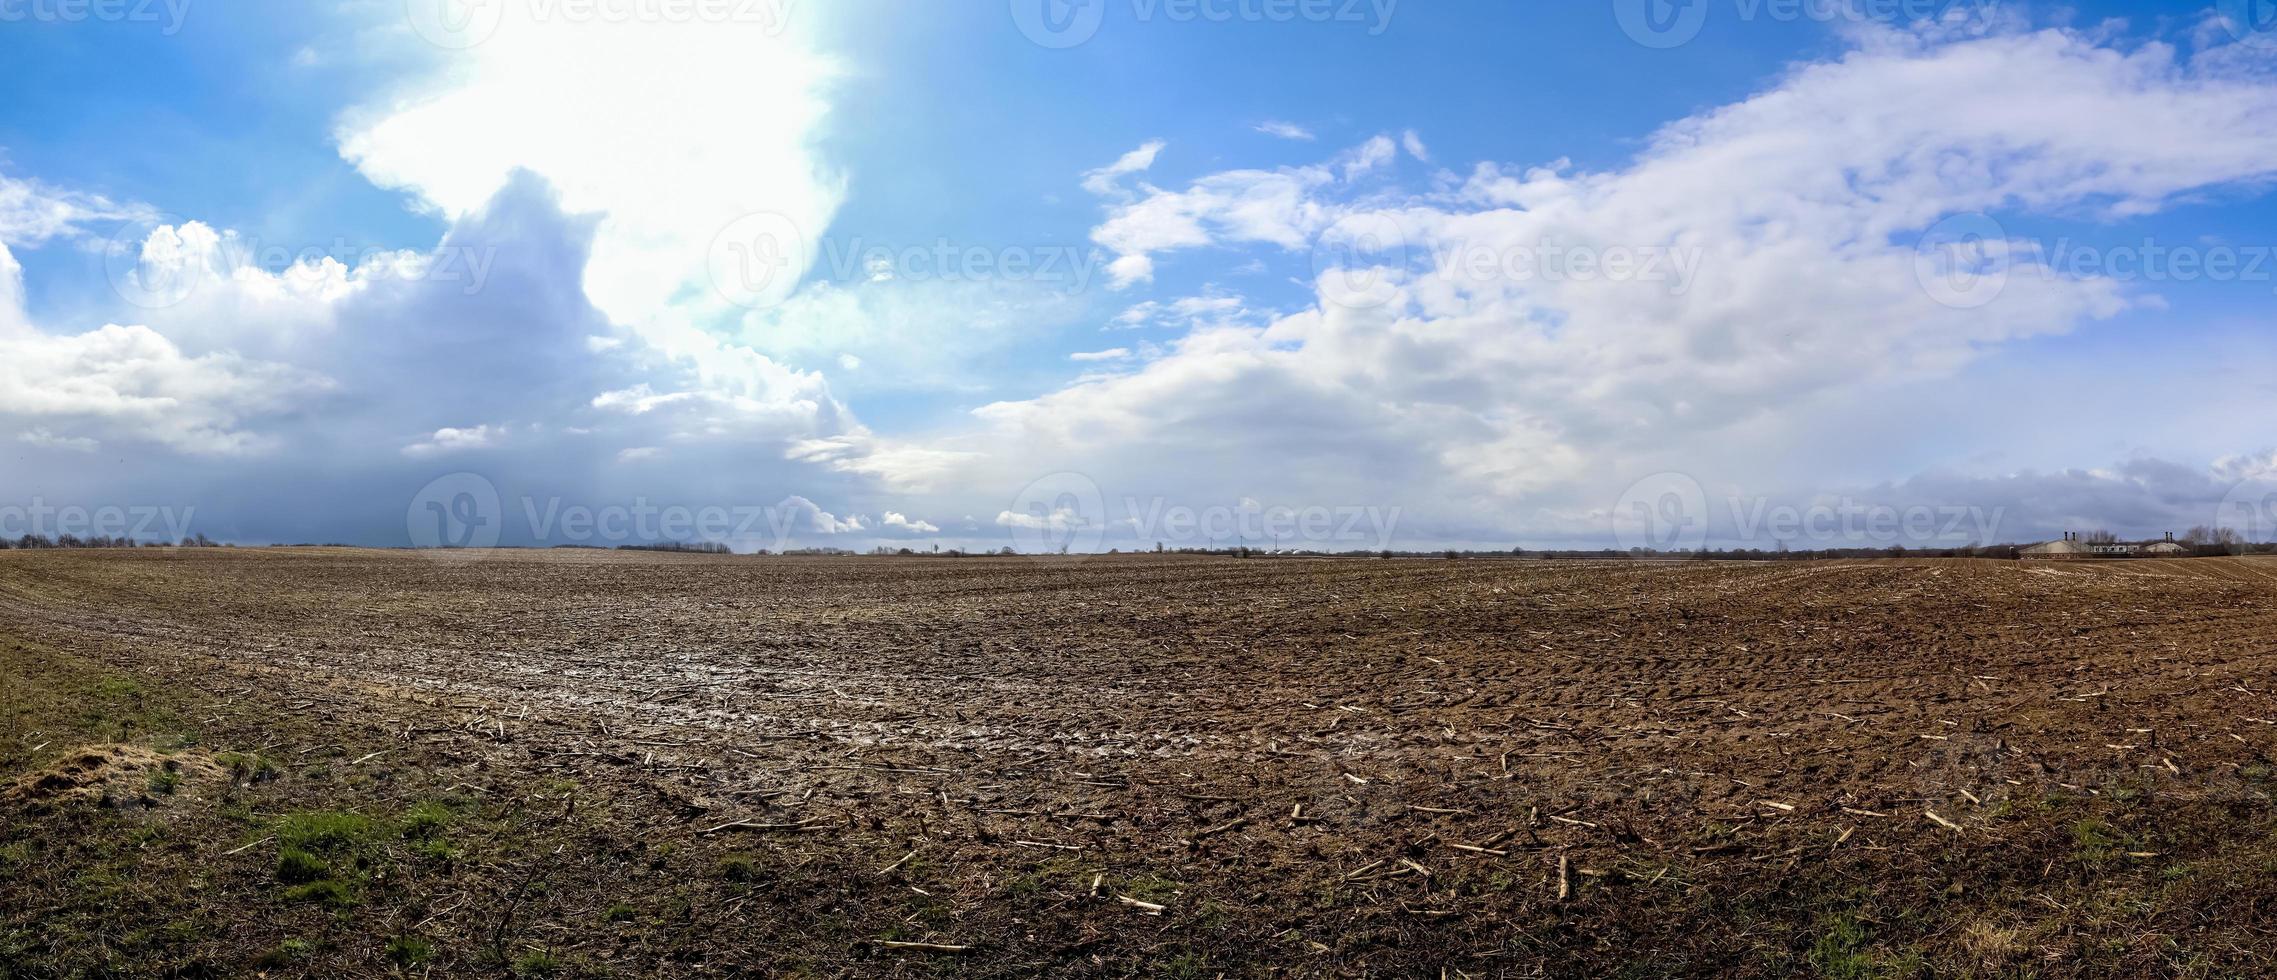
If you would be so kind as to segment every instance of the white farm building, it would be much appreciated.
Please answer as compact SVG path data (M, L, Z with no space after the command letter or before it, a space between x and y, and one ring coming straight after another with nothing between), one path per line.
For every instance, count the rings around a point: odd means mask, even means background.
M2193 550L2174 540L2173 533L2168 533L2164 540L2148 542L2089 542L2074 532L2067 532L2061 540L2030 545L2019 550L2018 557L2025 560L2079 560L2190 557Z

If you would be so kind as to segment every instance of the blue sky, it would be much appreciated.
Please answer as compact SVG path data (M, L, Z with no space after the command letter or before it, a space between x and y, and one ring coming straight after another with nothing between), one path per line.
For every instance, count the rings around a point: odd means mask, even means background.
M987 0L976 4L483 0L469 34L432 37L436 0L231 4L174 0L109 19L35 12L0 27L0 240L23 285L0 405L0 501L195 510L217 538L422 543L418 516L439 481L470 474L496 495L502 541L565 543L528 517L548 501L609 512L646 502L764 516L758 526L631 535L723 538L741 546L1094 548L1217 543L1258 533L1326 548L1767 542L1729 517L1762 505L1975 513L1977 532L1904 537L1913 546L2035 538L2086 525L2146 534L2220 520L2225 502L2277 475L2269 432L2277 75L2272 32L2201 4L1809 3L1693 0L1658 12L1700 18L1683 43L1655 47L1600 5ZM742 237L792 255L758 293L718 287ZM1073 47L1040 45L1022 18L1102 15ZM119 277L164 274L190 292L139 303ZM1678 520L1640 523L1634 503L1676 485ZM1319 513L1380 530L1355 535L1294 529ZM1179 509L1223 518L1214 531L1163 527ZM1612 254L1664 266L1635 276L1595 271ZM1587 260L1554 283L1510 271ZM1940 293L1923 268L1974 270ZM1851 528L1819 540L1892 542Z

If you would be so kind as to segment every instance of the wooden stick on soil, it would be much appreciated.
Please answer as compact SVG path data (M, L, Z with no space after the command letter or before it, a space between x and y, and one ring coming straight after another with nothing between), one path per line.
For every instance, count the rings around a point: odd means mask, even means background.
M1164 905L1144 901L1117 894L1116 899L1119 903L1139 910L1150 915L1162 915L1168 908Z
M1198 831L1188 837L1186 842L1191 843L1239 828L1249 823L1249 818L1244 816L1218 826Z
M746 820L727 823L699 832L706 835L733 830L776 831L802 831L822 829L817 825L823 822L818 819L810 819L799 823L787 824L762 824Z
M882 948L931 952L954 953L968 952L975 947L968 945L956 945L932 943L875 940L874 943Z

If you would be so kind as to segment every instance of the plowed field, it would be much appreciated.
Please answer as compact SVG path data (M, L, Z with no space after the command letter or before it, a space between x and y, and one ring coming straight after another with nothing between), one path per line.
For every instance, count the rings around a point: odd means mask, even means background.
M418 968L651 973L1303 975L2034 972L2045 975L2245 974L2269 966L2277 891L2267 750L2277 743L2277 563L2227 559L2064 564L1940 561L1738 563L1211 559L763 559L577 552L180 551L0 554L0 624L25 701L0 752L0 780L30 782L90 742L149 744L230 776L108 803L12 798L0 850L1 959L30 974L92 968L303 969L375 974ZM387 827L326 858L344 896L290 894L278 863L296 812L357 813ZM149 875L192 875L195 888L152 877L90 906L81 880L117 857L55 838L155 826ZM85 942L108 915L200 924L172 940ZM134 686L125 708L90 693L84 714L30 703L81 684ZM405 822L422 805L455 815L424 837Z

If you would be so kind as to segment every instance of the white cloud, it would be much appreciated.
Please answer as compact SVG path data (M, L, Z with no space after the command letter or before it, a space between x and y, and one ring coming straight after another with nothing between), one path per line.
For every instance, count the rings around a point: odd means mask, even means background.
M823 510L812 501L804 497L795 495L785 499L777 508L783 512L793 516L793 531L797 530L796 523L798 518L804 518L804 528L816 534L831 535L858 533L866 529L859 516L849 516L843 520Z
M725 345L701 329L706 322L738 312L715 289L709 273L715 240L748 214L769 213L807 242L820 240L845 196L844 180L815 150L839 67L793 25L706 22L709 18L550 18L534 5L497 4L503 20L487 40L467 51L445 53L431 75L349 115L338 131L342 154L376 184L402 189L451 218L472 214L522 170L541 175L558 191L566 211L596 215L597 224L583 283L595 307L663 352L698 364L704 384L788 406L812 394L802 378L746 350ZM799 242L770 241L788 266L757 299L778 302L794 288L813 255Z
M1249 308L1246 300L1239 296L1213 293L1207 295L1186 297L1168 302L1150 300L1133 305L1116 316L1114 323L1121 328L1219 326L1250 322L1260 314Z
M1120 179L1128 174L1144 172L1152 167L1157 157L1167 144L1161 140L1152 140L1124 154L1108 166L1085 173L1082 186L1094 194L1102 196L1116 196L1124 193L1120 185Z
M14 179L0 174L0 245L36 246L58 238L75 238L84 236L90 223L130 220L146 217L150 209L136 205L116 203L103 196L57 188L32 180Z
M937 534L941 528L921 520L913 520L900 513L889 511L883 515L882 523L885 527L901 529L913 534Z
M977 390L987 386L1004 350L1036 341L1057 328L1077 321L1087 310L1085 269L1066 261L1053 267L1072 274L1066 278L904 278L847 284L818 282L774 308L754 312L745 318L737 339L768 358L785 364L830 365L859 374L840 376L847 392L890 390Z
M643 415L662 407L697 399L699 395L689 392L658 393L646 382L629 388L607 391L595 396L591 403L594 408L637 415Z
M1283 121L1269 120L1258 124L1254 127L1256 131L1282 139L1297 141L1311 141L1317 138L1310 130L1296 124Z
M144 307L137 312L147 325L194 351L228 350L251 356L282 358L320 348L331 336L339 304L379 283L415 281L436 273L433 255L413 250L376 250L353 256L359 263L352 268L334 256L279 251L227 229L218 229L197 220L152 226L146 234L109 241L107 260L121 295ZM477 269L488 272L487 260L440 272L470 289L480 288ZM264 261L289 262L277 272L269 272Z
M1390 137L1378 135L1346 155L1342 167L1344 179L1350 181L1380 169L1397 159L1398 145Z
M1760 485L1765 456L1751 432L1805 417L1872 419L1878 390L1951 376L2013 341L2058 334L2155 300L2144 286L2017 266L1996 302L1966 308L1940 303L1919 279L1915 240L1942 217L1979 211L2047 213L2117 222L2222 188L2261 188L2277 171L2277 76L2245 68L2236 52L2191 63L2159 43L2119 51L2090 36L2054 29L1962 39L1867 28L1843 58L1798 67L1759 95L1665 126L1630 164L1603 171L1480 165L1461 185L1360 190L1358 177L1381 174L1406 140L1378 139L1317 166L1219 173L1110 204L1093 240L1118 253L1119 285L1144 280L1165 252L1267 246L1301 254L1353 221L1391 230L1389 246L1324 267L1320 307L1263 323L1202 323L1131 374L1087 376L1055 393L980 409L987 456L958 480L1014 488L1044 472L1079 471L1112 488L1229 498L1234 487L1308 501L1398 501L1441 528L1548 526L1602 512L1638 477L1668 468L1722 487ZM1505 260L1627 250L1661 264L1659 274L1513 275ZM1376 275L1378 305L1339 305L1336 279ZM1125 311L1120 326L1159 322L1167 308L1157 300ZM1332 461L1363 457L1385 461L1360 473Z
M1106 220L1092 231L1092 241L1119 254L1109 267L1111 283L1118 289L1152 279L1155 253L1219 244L1270 243L1291 251L1306 248L1313 237L1335 220L1338 211L1319 195L1340 180L1349 182L1379 170L1397 156L1397 143L1381 135L1315 166L1232 171L1201 177L1181 192L1147 186L1145 195L1130 201L1115 184L1102 188L1087 180L1085 187L1114 200Z
M279 412L330 387L324 379L286 366L248 361L227 352L191 357L148 327L109 325L83 334L64 336L37 334L0 338L0 417L41 421L44 429L69 426L85 438L146 440L191 454L226 455L259 451L270 443L242 425L261 416Z
M444 428L437 430L427 439L404 447L402 451L404 455L416 458L430 457L464 451L493 448L501 444L506 434L505 428L485 424L466 428Z
M227 351L191 357L165 337L145 326L109 325L77 335L46 334L35 327L23 309L21 268L5 245L0 245L0 420L15 420L48 445L105 439L152 442L194 455L229 455L259 451L268 442L242 426L255 418L284 410L332 387L324 377L283 365L251 361Z
M38 448L61 450L82 453L92 453L100 449L100 443L92 438L59 436L43 428L39 428L20 433L17 438L17 442Z
M1124 360L1129 359L1133 353L1127 348L1113 348L1106 350L1091 352L1079 352L1070 354L1070 360L1077 362L1100 362Z
M1406 130L1402 136L1402 144L1405 150L1415 159L1420 162L1430 162L1431 158L1429 151L1417 132L1413 130Z
M902 494L936 493L945 479L980 457L980 453L943 448L907 440L883 440L864 430L827 438L803 440L793 444L785 454L787 459L826 467L832 471L876 480L884 490Z

